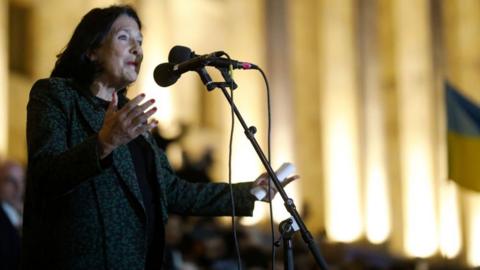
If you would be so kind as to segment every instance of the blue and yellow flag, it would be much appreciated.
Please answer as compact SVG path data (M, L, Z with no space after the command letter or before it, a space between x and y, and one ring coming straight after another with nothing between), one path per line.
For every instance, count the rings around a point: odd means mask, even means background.
M476 104L464 96L450 84L446 83L447 123L448 121L448 170L449 178L456 182L461 186L468 189L480 192L480 107Z

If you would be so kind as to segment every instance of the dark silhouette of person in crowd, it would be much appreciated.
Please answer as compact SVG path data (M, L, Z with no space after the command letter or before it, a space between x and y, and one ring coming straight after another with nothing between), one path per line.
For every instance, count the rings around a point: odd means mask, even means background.
M0 269L4 270L17 269L19 268L20 256L20 247L21 239L20 232L22 224L23 201L25 176L23 167L19 163L9 160L8 160L0 164Z

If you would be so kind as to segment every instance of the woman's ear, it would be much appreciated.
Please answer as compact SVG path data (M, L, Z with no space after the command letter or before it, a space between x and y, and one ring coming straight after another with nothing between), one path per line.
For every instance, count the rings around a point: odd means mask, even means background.
M98 60L97 53L96 55L96 50L88 50L86 54L87 58L91 61L94 62Z

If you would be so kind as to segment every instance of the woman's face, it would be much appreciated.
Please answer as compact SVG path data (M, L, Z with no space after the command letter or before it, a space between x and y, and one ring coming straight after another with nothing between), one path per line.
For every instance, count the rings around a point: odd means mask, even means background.
M89 54L89 59L100 64L101 68L101 72L96 79L97 80L109 87L114 87L118 89L123 88L136 80L138 75L143 56L142 45L142 35L135 20L127 15L120 15L114 22L109 33L99 48Z

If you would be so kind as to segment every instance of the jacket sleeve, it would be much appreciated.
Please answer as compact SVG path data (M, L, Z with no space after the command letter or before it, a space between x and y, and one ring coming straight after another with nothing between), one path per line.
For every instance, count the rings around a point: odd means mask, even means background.
M30 98L27 107L27 137L29 170L28 174L32 184L36 190L48 195L49 199L66 194L84 181L102 171L97 146L97 138L96 134L89 137L79 144L70 147L68 143L68 137L71 133L69 112L73 106L73 99L59 89L57 85L53 86L48 80L41 80L34 85L30 93Z
M168 210L173 213L190 215L213 216L226 216L232 214L232 205L230 193L230 185L226 183L193 183L180 178L176 175L170 166L166 156L163 152L160 156L161 159L163 179L160 180L165 182L165 191L167 198ZM250 192L253 182L245 182L243 183L237 183L232 185L236 216L252 216L254 205L256 199Z

